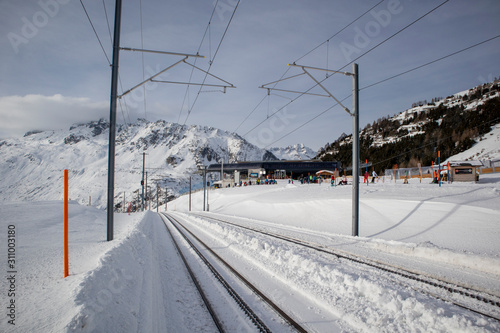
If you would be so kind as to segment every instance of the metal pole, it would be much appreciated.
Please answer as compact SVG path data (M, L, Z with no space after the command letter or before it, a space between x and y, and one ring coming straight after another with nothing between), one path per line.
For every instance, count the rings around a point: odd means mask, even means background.
M168 198L168 194L167 185L165 188L165 211L167 211Z
M352 118L353 120L353 134L352 167L353 176L352 205L352 236L359 236L359 99L358 92L359 94L358 69L358 64L354 63L353 66L353 114Z
M118 78L119 56L120 35L121 17L121 10L122 4L121 0L116 0L115 11L115 20L114 31L113 48L112 71L111 93L110 104L110 121L109 138L108 161L108 182L107 205L107 241L113 240L114 228L114 180L115 158L115 147L116 125L116 114L118 90Z
M440 157L440 151L438 151L438 179L439 187L441 187L441 172Z
M191 211L191 188L192 178L190 175L189 184L190 184L189 189L189 211Z
M145 152L143 152L143 161L142 178L141 182L142 190L142 201L141 205L142 207L142 211L144 211L144 184L145 166Z
M157 198L157 212L159 212L159 185L157 182L157 196L156 194Z
M205 211L206 207L205 209L206 199L206 167L205 165L203 176L204 195L203 198L203 211Z

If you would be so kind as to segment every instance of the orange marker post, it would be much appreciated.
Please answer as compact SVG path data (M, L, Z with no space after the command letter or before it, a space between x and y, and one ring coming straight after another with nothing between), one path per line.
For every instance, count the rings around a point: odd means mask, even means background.
M68 243L68 203L69 199L68 180L68 169L64 170L64 278L66 278L69 274L69 263L68 254L69 250Z

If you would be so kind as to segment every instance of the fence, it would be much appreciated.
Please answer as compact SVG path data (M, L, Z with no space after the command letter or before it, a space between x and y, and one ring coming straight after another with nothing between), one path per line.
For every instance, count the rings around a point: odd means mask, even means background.
M432 178L434 170L438 171L438 165L433 166L429 166L408 168L388 169L384 170L384 175L392 180L394 179L415 178L420 177L420 171L423 178ZM493 160L481 160L483 167L479 168L479 174L495 173L500 172L500 159L495 159ZM447 170L447 167L442 165L440 170Z

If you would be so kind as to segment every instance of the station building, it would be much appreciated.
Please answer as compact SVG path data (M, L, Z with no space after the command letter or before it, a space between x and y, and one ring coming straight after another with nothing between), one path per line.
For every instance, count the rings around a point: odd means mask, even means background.
M225 164L212 164L207 167L207 172L223 173L226 175L231 175L235 182L240 182L236 179L262 179L266 178L273 179L283 179L292 177L295 179L312 175L316 175L317 171L328 170L341 172L341 163L337 161L303 160L295 160L291 161L281 160L275 160L273 161L265 161L243 162Z

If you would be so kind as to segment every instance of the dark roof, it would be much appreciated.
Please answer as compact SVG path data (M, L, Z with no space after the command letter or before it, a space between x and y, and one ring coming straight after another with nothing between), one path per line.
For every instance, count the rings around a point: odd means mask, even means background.
M332 161L306 160L307 161L302 160L288 161L276 160L278 161L260 161L248 162L230 163L228 164L224 163L223 168L229 172L239 170L257 169L261 168L267 171L281 170L285 170L288 172L302 173L307 172L316 172L322 170L341 170L341 162ZM208 166L207 171L216 172L221 171L221 164L212 164Z
M475 160L477 161L449 161L450 166L453 167L463 166L466 167L479 167L483 166L483 163L481 161Z

